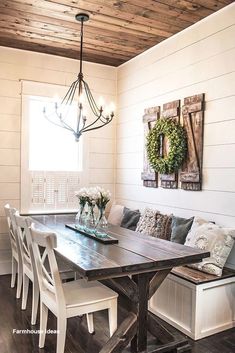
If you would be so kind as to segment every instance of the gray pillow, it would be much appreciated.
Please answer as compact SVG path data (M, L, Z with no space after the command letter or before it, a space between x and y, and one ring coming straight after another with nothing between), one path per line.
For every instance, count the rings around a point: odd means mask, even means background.
M185 243L185 240L190 230L193 223L194 217L187 219L174 216L172 216L172 222L171 227L172 225L171 237L171 241L176 243L183 244Z
M135 231L136 229L137 224L140 218L140 211L138 210L132 210L128 208L124 207L123 216L121 223L121 227L129 229Z

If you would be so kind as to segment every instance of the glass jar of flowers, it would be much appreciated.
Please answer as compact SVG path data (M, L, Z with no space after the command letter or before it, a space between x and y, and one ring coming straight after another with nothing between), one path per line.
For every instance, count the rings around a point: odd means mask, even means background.
M106 228L108 223L106 218L105 215L105 209L107 204L110 200L111 196L111 194L109 190L104 190L103 188L99 187L97 187L97 192L98 196L96 200L96 204L98 208L99 212L98 218L97 221L97 228Z
M88 192L87 188L81 188L79 191L75 192L75 194L77 197L79 201L79 210L76 216L76 223L77 223L82 227L86 226L85 225L86 218L85 209L86 204L88 200Z
M87 226L90 228L95 228L96 224L96 220L95 209L96 203L99 196L98 192L96 187L92 187L87 189L87 199L88 211L87 222Z

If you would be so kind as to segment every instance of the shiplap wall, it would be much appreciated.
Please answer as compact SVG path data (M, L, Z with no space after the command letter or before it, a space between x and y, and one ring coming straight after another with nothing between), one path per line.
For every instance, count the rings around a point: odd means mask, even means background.
M210 220L217 221L220 225L235 226L235 80L235 3L220 11L161 43L123 65L118 68L118 105L117 142L116 188L116 202L130 207L142 209L147 206L153 207L165 213L173 213L180 216L186 216L198 215ZM146 188L142 186L141 173L143 166L143 128L142 117L144 108L161 105L166 102L205 92L206 101L203 166L203 192ZM235 267L235 248L232 255Z
M200 215L224 225L235 226L235 117L234 113L235 97L235 4L233 4L158 45L118 68L86 63L83 69L86 77L96 95L101 95L108 100L115 101L117 83L119 109L116 135L114 124L89 134L89 170L86 184L102 184L114 193L116 187L116 201L125 205L142 209L147 206L152 206L164 212L183 216ZM202 92L206 93L205 134L204 145L203 192L193 192L178 190L150 189L143 187L140 177L143 161L143 133L142 116L145 108ZM78 71L78 62L70 59L0 47L0 273L8 272L10 254L6 223L2 206L7 202L18 208L20 204L20 142L21 86L20 79L66 85L71 83ZM116 168L116 183L114 186L114 168ZM232 255L235 259L235 250Z
M7 202L18 208L20 207L20 161L21 143L20 139L21 121L21 84L20 80L28 80L63 85L69 85L76 77L79 67L78 61L70 59L43 54L34 53L26 51L0 47L0 275L10 271L10 246L7 234L7 226L3 206ZM89 133L86 154L88 157L88 172L86 176L86 185L101 185L111 190L112 194L114 193L115 127L115 122L102 129ZM102 65L89 63L84 63L84 75L92 90L95 96L101 96L108 102L115 101L116 97L116 69L114 68Z

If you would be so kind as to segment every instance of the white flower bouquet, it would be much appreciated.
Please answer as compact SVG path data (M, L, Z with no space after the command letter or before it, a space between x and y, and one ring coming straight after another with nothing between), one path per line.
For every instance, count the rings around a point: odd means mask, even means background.
M109 201L110 201L111 195L110 191L108 190L104 190L103 188L99 187L97 187L96 190L97 190L97 194L99 195L97 199L96 200L96 204L99 209L103 208L104 209Z
M100 222L102 218L104 223L107 225L107 222L104 215L106 205L110 201L111 195L110 191L97 186L98 187L82 188L74 194L78 197L80 206L80 212L78 216L77 215L77 219L81 219L81 216L84 210L85 205L87 204L89 208L88 213L88 222L92 228L95 224L95 218L94 209L96 205L99 210L99 215L98 222Z

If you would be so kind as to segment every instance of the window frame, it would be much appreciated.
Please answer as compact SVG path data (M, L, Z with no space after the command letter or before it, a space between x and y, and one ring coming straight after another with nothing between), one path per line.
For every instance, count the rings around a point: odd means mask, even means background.
M67 213L76 212L78 209L43 209L35 210L30 208L32 196L31 188L32 176L33 171L29 171L29 107L30 97L45 97L51 98L56 95L63 98L69 87L55 84L21 80L21 102L22 106L21 113L21 181L20 194L21 198L20 203L20 207L21 213L29 214L42 213ZM77 189L86 185L89 179L88 161L89 153L89 148L88 137L84 135L83 137L82 156L82 171L78 171L79 178L79 182ZM64 171L54 171L55 175ZM70 138L74 138L73 133ZM51 171L47 171L48 173L52 173ZM69 173L69 171L65 171L65 173ZM70 172L74 174L74 171Z

